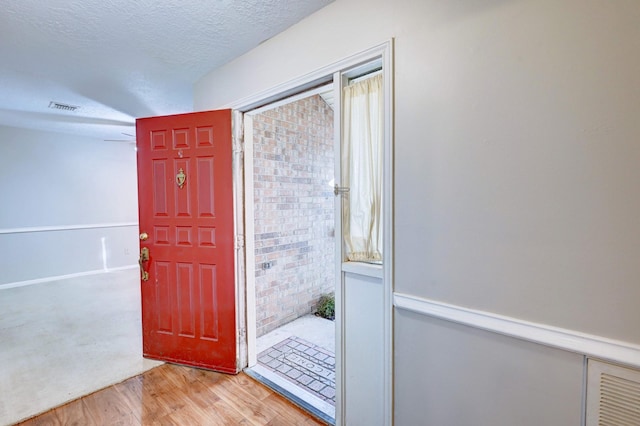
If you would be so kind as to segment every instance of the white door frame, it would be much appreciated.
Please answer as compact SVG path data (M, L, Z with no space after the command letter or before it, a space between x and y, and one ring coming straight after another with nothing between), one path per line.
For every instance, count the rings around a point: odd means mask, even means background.
M384 307L383 352L384 417L381 424L388 425L393 424L393 361L392 357L393 331L393 140L393 39L305 75L251 96L239 100L225 107L244 113L318 86L324 83L334 82L334 123L336 154L336 182L340 187L340 148L342 140L342 89L344 74L357 67L376 60L382 60L384 87L384 116L383 237L384 260L383 269ZM238 297L239 355L239 366L255 365L257 361L256 337L254 208L253 197L253 145L244 143L244 174L235 175L240 179L244 178L244 197L240 196L236 198L236 211L244 213L244 245L245 249L244 268L238 267L239 274L237 293ZM342 239L340 202L336 205L336 299L336 426L345 423L345 411L343 405L345 395L344 348L342 341L344 334L344 306L343 302L344 284L342 265L344 257ZM244 130L245 140L252 140L251 114L244 114Z

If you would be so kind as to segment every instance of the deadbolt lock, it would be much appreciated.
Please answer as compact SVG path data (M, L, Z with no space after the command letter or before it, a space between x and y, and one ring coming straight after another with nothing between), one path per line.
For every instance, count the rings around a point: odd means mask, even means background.
M145 232L144 232L140 234L139 237L141 241L146 241L148 238L149 237L147 233Z

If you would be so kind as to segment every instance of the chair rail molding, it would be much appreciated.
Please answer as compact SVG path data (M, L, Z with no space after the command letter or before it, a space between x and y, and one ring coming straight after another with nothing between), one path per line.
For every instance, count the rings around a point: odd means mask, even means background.
M0 228L0 234L14 234L21 233L44 232L58 231L77 230L87 229L110 228L123 227L138 226L138 222L124 222L122 223L109 223L93 224L71 225L45 226L24 227L16 228Z
M488 312L471 309L397 292L394 295L394 307L399 309L449 321L476 328L580 354L624 364L635 367L640 367L640 345L576 331L532 322Z
M34 279L16 282L12 282L4 284L0 284L0 291L37 284L60 281L81 277L103 274L111 273L119 271L130 270L139 268L138 264L128 265L106 269L94 270L55 276L50 276Z

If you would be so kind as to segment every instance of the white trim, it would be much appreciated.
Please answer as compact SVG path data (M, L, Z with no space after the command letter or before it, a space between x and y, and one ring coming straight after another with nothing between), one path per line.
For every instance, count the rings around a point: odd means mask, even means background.
M245 307L246 311L246 330L248 367L251 368L257 365L257 316L255 278L256 265L255 258L255 218L254 185L254 157L253 116L245 113L243 126L245 139L244 150L244 192L245 250L246 289L245 293L246 301Z
M344 273L347 272L381 278L383 287L383 369L382 373L383 389L383 410L382 425L393 425L393 218L393 67L393 39L383 43L333 66L337 70L333 81L342 83L336 88L334 112L340 119L336 134L342 143L342 88L348 84L348 75L371 62L380 59L384 81L384 128L383 199L383 256L385 260L382 266L367 264L359 262L344 262L337 267L341 269L339 282L340 287L336 289L336 308L337 337L336 348L342 348L342 351L336 351L336 384L340 397L336 399L336 425L346 425L346 411L343 403L346 399L344 385L347 367L342 364L345 357L344 348L341 342L345 332L342 319L344 314L340 309L344 309ZM335 228L338 237L337 253L344 259L341 229ZM336 183L340 186L340 167L336 172ZM342 210L338 209L338 218L342 218ZM337 155L340 162L340 150Z
M397 308L489 331L572 352L624 364L635 367L640 367L640 345L576 331L532 322L488 312L470 309L405 294L394 293L394 306Z
M52 276L29 280L9 283L4 284L0 284L0 290L4 290L12 288L22 287L37 284L68 279L114 272L140 268L136 263L135 265L131 265L113 268L88 271L70 274L56 276Z
M234 258L235 284L236 326L236 372L240 371L247 366L246 315L246 297L245 293L246 283L246 266L244 208L243 174L244 124L243 114L238 111L232 111L232 144L233 148L232 157L233 206L234 222L235 253Z
M383 412L383 424L389 426L393 424L393 412L394 402L393 385L394 381L393 374L393 334L394 254L394 219L393 215L394 197L393 169L394 159L394 74L394 39L388 41L381 46L382 65L384 92L384 145L383 182L383 307L383 336L384 346L383 361L384 365L383 378L384 387L383 394L384 403Z
M393 150L393 40L388 40L383 43L287 82L228 104L223 107L245 112L246 118L251 111L266 105L314 88L322 84L334 83L334 92L337 96L333 114L340 119L341 113L342 84L344 73L378 58L382 58L385 90L385 151L383 191L385 191L384 212L385 216L384 231L384 246L386 263L383 267L384 285L384 365L383 377L384 383L384 425L393 425L393 358L392 354L393 338L393 272L392 268L393 254L393 218L392 214L393 202L393 182L392 178ZM341 278L336 284L336 405L336 426L343 425L345 412L343 407L344 397L343 347L342 300L343 277L341 259L336 262L336 272ZM252 232L249 219L246 215L250 204L247 200L245 213L247 262L250 262L249 239ZM251 291L251 273L247 273L247 317L251 315L249 296L250 291L255 292L255 284ZM336 143L342 139L340 124L334 130L337 138ZM248 170L245 161L245 183L249 182L248 173L252 173L253 167ZM248 364L252 365L252 348L248 347ZM245 146L245 159L250 157L248 142ZM336 227L336 240L340 241L341 230ZM247 318L247 336L251 333L250 327L251 321ZM341 218L341 211L337 209L338 214L337 219ZM251 271L249 263L245 270ZM340 256L341 251L337 251L335 255ZM335 182L339 181L338 173Z
M0 234L9 234L24 233L43 232L77 230L89 229L108 228L122 227L139 226L138 222L125 222L121 223L107 223L97 224L75 225L49 226L13 228L0 229Z
M348 261L342 263L342 271L344 272L366 276L376 278L383 279L383 265L371 264L363 262L358 262Z
M334 84L330 82L319 87L296 94L268 104L246 112L246 114L255 115L261 114L267 111L304 99L308 98L312 96L327 92L332 90L331 86Z
M350 84L360 82L368 79L378 75L382 75L383 73L382 69L379 69L381 70L371 72L351 79L349 81Z
M342 270L342 264L345 258L342 234L342 195L334 197L334 252L335 284L334 288L335 304L335 392L335 411L334 422L336 426L343 426L345 416L344 404L346 400L344 363L345 355L345 346L342 341L345 334L345 327L344 316L345 311L344 292L345 279ZM343 139L342 134L342 123L343 109L342 88L345 82L339 70L333 73L334 119L334 182L341 186L341 148Z
M223 106L222 109L235 109L245 112L252 110L267 104L284 98L313 88L320 84L332 82L331 76L337 72L341 72L372 60L383 55L386 50L391 45L391 41L387 41L371 48L299 77L253 95L251 95Z
M580 426L586 426L587 399L588 373L588 367L589 357L583 357L583 365L582 386L581 417L581 421Z

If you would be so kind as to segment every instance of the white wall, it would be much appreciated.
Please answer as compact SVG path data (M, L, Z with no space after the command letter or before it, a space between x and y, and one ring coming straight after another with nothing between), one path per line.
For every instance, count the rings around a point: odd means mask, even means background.
M593 0L517 0L455 1L416 0L339 0L236 60L204 76L195 87L196 110L218 108L310 72L390 38L395 37L395 189L395 232L394 286L397 292L640 345L639 279L640 275L640 188L640 121L637 116L640 96L640 3L635 0L604 2ZM432 370L396 362L395 399L402 402L430 378ZM429 346L408 347L406 339L395 341L395 360L428 359ZM514 380L495 397L519 407L518 396L527 383ZM430 394L430 403L448 406L456 395ZM413 418L422 409L397 402L396 407L416 411L395 416L397 420ZM400 314L395 323L396 334L413 323ZM443 325L421 326L437 346L442 334L426 332ZM512 353L532 360L537 356L526 346ZM565 379L550 377L550 384L569 391ZM571 414L557 411L550 424L559 424ZM489 374L503 375L507 370L492 362ZM453 335L463 348L469 337L461 333ZM530 409L541 412L546 408L538 398ZM568 410L573 410L574 394L565 395ZM582 378L573 359L572 380ZM463 396L471 398L476 389L461 389ZM487 339L486 346L496 344L483 333L473 339ZM563 365L552 357L545 365ZM449 364L446 372L457 374Z
M396 289L407 293L640 343L640 328L632 326L640 316L635 306L640 297L640 286L635 285L640 272L640 226L640 193L636 184L640 179L637 108L640 103L640 25L640 3L634 0L609 2L574 0L562 1L544 0L457 2L339 0L238 59L206 75L195 87L195 108L200 110L219 107L306 73L395 36L395 103Z
M0 340L0 418L0 424L10 424L137 374L157 364L142 359L139 276L137 270L117 271L121 267L137 266L138 235L136 157L133 144L111 142L70 135L5 127L0 127ZM110 272L90 277L76 276L91 272Z
M107 270L135 264L137 259L137 215L136 158L133 144L109 142L77 136L7 127L0 127L0 190L2 207L0 215L0 287L41 279L97 270ZM89 228L94 225L109 225L109 227ZM60 227L60 230L47 230L46 227Z

